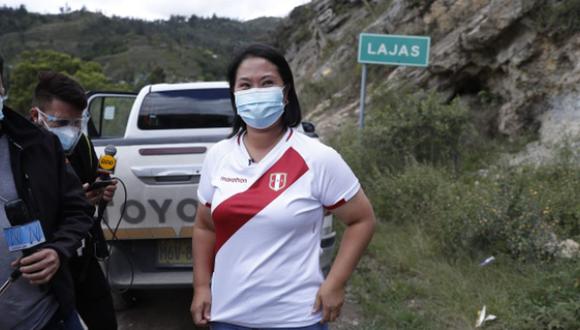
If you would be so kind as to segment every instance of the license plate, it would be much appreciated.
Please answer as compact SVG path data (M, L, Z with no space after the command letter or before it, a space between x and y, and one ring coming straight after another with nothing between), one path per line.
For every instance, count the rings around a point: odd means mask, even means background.
M191 239L169 239L167 240L162 240L158 241L157 250L157 261L159 265L164 266L192 266L192 252Z

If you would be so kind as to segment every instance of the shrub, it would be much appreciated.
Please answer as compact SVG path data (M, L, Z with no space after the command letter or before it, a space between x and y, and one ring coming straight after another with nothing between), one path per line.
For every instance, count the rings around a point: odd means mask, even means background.
M373 205L378 217L382 220L397 223L410 223L427 224L433 220L434 210L437 209L442 197L439 193L442 192L440 188L449 184L451 177L446 171L423 165L415 165L409 167L400 173L393 173L376 171L372 178L365 188L373 201Z
M432 203L439 208L433 210L437 225L433 229L444 250L452 254L466 251L472 254L484 251L488 253L507 253L522 261L545 260L551 259L556 249L557 242L562 239L577 236L580 216L580 174L569 165L558 164L540 167L500 168L488 173L485 177L479 177L475 180L465 179L446 186L441 186L435 197L438 201Z
M516 318L517 322L521 324L520 329L524 330L541 329L560 330L580 328L580 291L580 263L572 261L559 266L560 271L552 273L548 276L540 277L535 285L533 290L529 292L521 309L529 312Z
M450 165L457 167L462 139L471 131L467 109L457 101L447 104L434 92L428 94L416 95L410 94L404 90L399 90L396 95L392 90L373 97L373 104L370 108L366 126L360 135L357 130L345 134L333 143L342 152L355 164L356 169L362 173L373 173L374 169L386 170L396 172L411 164Z
M381 104L371 108L368 126L361 131L352 126L333 139L333 143L354 170L371 199L377 215L382 221L420 224L430 231L443 252L451 256L460 254L505 253L521 261L547 260L552 258L559 239L580 236L580 175L574 157L564 157L552 164L539 167L509 167L496 165L489 170L473 173L463 172L456 165L460 154L470 159L477 159L476 154L482 150L489 153L485 146L477 148L466 148L466 142L472 133L465 109L455 102L445 105L435 93L413 96L408 94L398 97L390 92L373 98L373 104Z

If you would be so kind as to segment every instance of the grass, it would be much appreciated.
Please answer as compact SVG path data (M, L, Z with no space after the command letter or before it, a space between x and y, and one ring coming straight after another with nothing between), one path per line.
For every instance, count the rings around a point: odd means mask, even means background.
M350 284L363 312L364 322L363 329L474 329L478 311L486 304L488 312L495 315L499 318L486 324L485 329L522 329L522 321L530 311L525 309L530 308L529 301L533 294L544 287L546 278L558 272L564 273L570 287L574 287L572 272L574 268L580 266L579 262L562 262L546 265L516 263L508 256L496 256L496 262L482 268L478 264L488 256L483 255L478 258L465 258L450 259L436 252L438 248L424 229L414 224L396 224L379 222L375 236L366 255L353 275Z
M360 179L379 219L375 236L359 266L351 278L350 289L363 313L361 329L474 329L478 311L487 306L487 312L496 315L497 319L486 324L484 329L551 330L580 329L580 261L555 260L547 246L554 234L560 240L567 238L580 240L580 177L575 157L565 157L567 149L549 165L510 167L499 161L506 153L518 151L531 137L524 136L511 142L500 139L490 140L473 130L473 125L465 117L468 112L455 103L442 103L433 95L415 96L408 94L395 98L386 93L375 98L376 107L371 107L369 126L361 132L343 130L332 142ZM478 265L490 255L495 255L496 262L484 267Z

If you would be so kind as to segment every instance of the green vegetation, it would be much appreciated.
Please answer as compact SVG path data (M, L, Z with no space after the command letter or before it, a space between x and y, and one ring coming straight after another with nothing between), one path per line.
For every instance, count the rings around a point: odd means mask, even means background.
M147 83L154 70L162 69L166 82L173 82L204 80L220 80L225 78L226 66L236 49L252 42L269 41L280 20L276 18L261 18L245 22L216 17L211 18L174 16L168 20L151 22L135 19L115 17L107 17L99 13L93 13L84 10L56 15L44 15L27 12L24 6L17 9L0 6L0 53L7 61L9 70L20 60L20 56L24 51L51 50L65 53L83 60L100 63L107 78L115 82L125 82L138 88Z
M363 313L363 329L427 329L432 330L473 329L478 312L485 304L488 312L497 316L497 320L486 324L485 329L558 329L565 330L578 328L580 261L558 261L547 264L537 263L519 263L504 255L496 255L497 261L486 267L481 267L477 264L487 256L482 255L480 259L472 257L451 258L438 251L438 244L431 239L432 235L419 224L397 224L381 221L367 254L357 269L351 281L352 290Z
M54 71L66 74L78 81L86 90L113 90L122 91L131 89L125 84L114 84L110 82L104 74L102 68L99 63L88 61L84 61L66 54L53 51L40 51L26 52L21 53L21 60L15 65L10 77L10 105L22 113L24 113L29 110L32 102L32 97L35 87L38 82L38 74L44 71Z
M312 6L306 5L295 7L289 15L289 20L284 24L280 26L276 30L278 37L273 41L278 48L285 49L290 45L293 44L301 44L312 38L312 32L309 25L314 18L315 13Z
M569 152L563 152L559 160L552 165L511 167L499 161L501 153L513 147L504 141L491 141L479 136L470 119L469 110L456 101L446 104L435 94L394 93L383 91L374 94L366 127L361 133L355 128L345 129L332 142L357 174L372 202L379 221L378 228L367 255L353 276L351 288L363 311L364 329L474 329L477 312L486 304L489 313L499 318L486 324L485 329L579 329L580 322L580 260L561 260L554 257L557 242L567 238L580 239L580 175L577 166L578 160ZM495 262L484 267L479 266L481 261L492 255L496 258Z
M540 6L534 15L533 22L540 31L548 34L556 38L563 38L579 31L580 31L580 0L561 0L563 1L547 2L545 6Z
M355 168L362 173L370 173L376 170L383 170L396 171L416 162L434 165L447 164L458 159L461 139L465 137L469 123L468 112L457 102L453 102L449 105L443 105L439 97L435 94L429 94L422 97L401 97L390 92L373 95L373 104L381 110L371 109L367 123L367 128L364 135L357 137L357 130L351 130L343 136L347 141L340 142L354 141L360 144L359 148L365 148L364 156L350 155L351 150L345 150L349 155L349 159L356 160ZM405 95L405 88L397 92Z
M519 149L530 137L507 141L481 129L481 122L489 122L457 101L445 102L435 93L423 93L403 88L396 95L388 90L373 91L365 130L359 131L353 126L342 129L332 142L357 174L373 204L379 221L375 237L351 281L351 289L364 314L361 329L473 329L478 311L486 304L489 313L497 315L497 320L486 324L485 329L580 329L580 261L555 259L555 243L566 238L580 240L580 172L574 155L565 149L552 165L512 167L501 162L502 155ZM310 4L294 9L288 23L281 26L278 19L264 18L244 23L227 19L176 16L167 21L148 22L101 15L84 11L58 15L29 14L24 7L18 9L0 8L0 51L8 60L11 86L10 103L24 110L29 107L31 91L37 71L49 69L65 72L79 80L87 88L137 88L147 83L223 79L227 62L235 49L253 41L272 41L284 50L320 37L311 30L316 13ZM300 98L307 113L326 100L330 110L356 99L360 70L349 62L348 69L333 66L321 80L301 83ZM580 30L580 0L561 0L540 8L532 19L540 32L558 38ZM390 6L390 1L362 1L369 14L343 34L340 41L328 39L318 55L321 64L336 54L341 44L356 44L359 29L370 24ZM94 104L96 113L108 106L115 106L120 119L113 123L104 122L101 132L105 137L118 135L129 105L106 99ZM369 68L369 89L380 85L391 67L375 66ZM480 104L493 108L503 103L500 96L485 90L478 93ZM346 14L353 4L335 2L332 7L338 15ZM414 0L407 4L421 11L433 1ZM350 59L355 58L356 47L349 47L343 55ZM493 254L497 260L482 268L480 262ZM120 81L125 85L110 85Z

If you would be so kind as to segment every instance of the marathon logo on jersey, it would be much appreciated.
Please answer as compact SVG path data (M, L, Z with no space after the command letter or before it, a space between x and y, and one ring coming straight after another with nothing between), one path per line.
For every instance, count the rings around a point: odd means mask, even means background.
M271 173L270 176L269 185L270 189L275 190L273 191L278 191L285 188L287 180L286 181L287 175L287 173Z
M233 178L227 177L222 176L220 179L222 181L230 183L247 183L247 179L246 178L242 178L234 177Z

